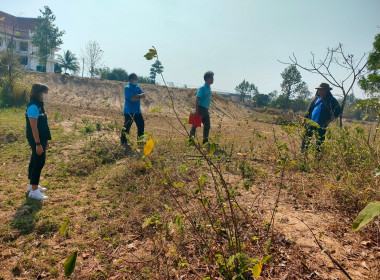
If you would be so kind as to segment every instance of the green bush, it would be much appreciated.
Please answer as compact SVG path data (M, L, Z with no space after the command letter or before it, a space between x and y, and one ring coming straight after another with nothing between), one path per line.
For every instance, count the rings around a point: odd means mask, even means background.
M28 95L31 86L19 80L12 85L6 81L3 81L3 82L0 88L0 107L4 108L9 107L16 107L25 106L28 102L29 98Z

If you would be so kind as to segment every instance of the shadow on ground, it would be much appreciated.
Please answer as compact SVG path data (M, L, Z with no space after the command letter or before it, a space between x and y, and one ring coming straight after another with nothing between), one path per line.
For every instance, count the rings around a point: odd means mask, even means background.
M37 218L37 213L41 210L42 206L42 202L28 197L28 192L25 196L25 200L23 204L17 210L11 222L11 228L18 230L22 234L28 234L32 232L35 228L36 223L38 219Z

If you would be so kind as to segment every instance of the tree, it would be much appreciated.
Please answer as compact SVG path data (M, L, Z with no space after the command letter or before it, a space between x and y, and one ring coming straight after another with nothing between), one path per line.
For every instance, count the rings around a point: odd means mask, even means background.
M38 50L38 59L41 67L42 66L45 70L47 61L53 50L60 46L63 42L61 38L64 35L65 31L60 31L58 27L54 23L56 17L48 6L44 6L44 11L40 10L42 16L38 16L39 20L35 27L34 33L32 36L32 43Z
M156 83L156 78L157 74L161 74L163 72L164 68L159 60L156 60L156 62L152 64L152 66L150 70L150 77L153 85L154 84Z
M278 93L277 90L275 90L269 93L268 92L268 96L270 97L270 100L273 100L277 98L278 97Z
M376 94L380 93L380 34L375 35L375 40L373 44L373 51L369 54L368 59L367 67L368 73L366 77L364 76L360 79L359 84L360 87L369 95L373 97L374 94Z
M296 95L296 99L299 100L303 101L307 100L310 96L312 94L308 88L307 84L303 81L296 87L295 91Z
M111 73L112 77L110 80L114 80L128 82L128 75L127 71L121 68L114 68Z
M138 77L139 83L146 84L152 83L151 82L151 81L150 77L137 75Z
M66 73L67 75L67 70L71 71L75 73L79 71L80 69L79 61L78 60L74 53L73 53L69 50L65 51L63 51L63 57L62 55L58 55L57 58L58 64L63 70L65 75Z
M240 95L240 98L243 103L245 103L245 99L246 97L251 98L251 95L254 94L258 94L258 89L252 82L252 84L247 81L244 79L239 85L235 87L236 93L237 91Z
M373 49L370 53L368 57L367 66L368 73L361 78L359 82L359 86L364 90L368 97L367 99L361 101L357 104L358 109L365 109L365 116L366 118L373 115L377 121L376 129L374 135L373 141L375 141L379 130L380 124L380 34L375 35L375 40L373 44Z
M328 48L325 57L317 62L315 56L312 52L311 55L310 66L304 66L299 63L294 53L292 57L289 57L290 61L289 63L279 62L286 64L294 65L306 71L319 75L331 85L341 90L343 97L341 106L340 123L340 127L342 127L342 119L347 97L352 92L354 84L361 78L363 71L369 62L362 62L367 53L365 53L357 59L353 54L348 54L344 52L343 46L340 42L337 48ZM338 75L332 72L334 67L343 68L347 74L341 78L338 78Z
M6 107L4 106L22 105L26 99L26 93L23 93L23 96L19 96L15 90L16 85L16 81L19 76L24 68L20 62L20 56L17 54L16 49L15 39L14 37L19 35L15 28L15 23L13 23L11 35L0 35L0 39L4 45L4 49L0 50L0 106ZM5 22L3 26L4 29L3 34L7 34L6 29ZM0 22L4 22L4 18L0 18Z
M306 83L302 81L302 77L300 73L295 65L290 65L281 73L282 79L283 77L283 81L281 84L282 92L285 97L285 103L289 103L288 101L292 98L303 100L307 99L310 95L311 94L308 88Z
M111 69L109 67L105 66L106 67L100 67L95 69L95 73L94 74L100 78L103 79L107 79L108 81L111 73Z
M127 71L121 68L115 68L111 70L109 67L103 67L101 68L97 68L95 71L95 75L100 77L101 79L114 80L119 81L128 82L128 75Z
M268 106L268 105L271 100L269 95L265 94L258 93L253 96L253 98L252 98L255 104L255 106L259 107L263 107Z
M99 44L95 41L90 41L86 44L85 49L82 53L84 58L84 63L87 70L90 75L90 78L94 78L96 75L96 69L100 66L103 56L103 52L100 48Z

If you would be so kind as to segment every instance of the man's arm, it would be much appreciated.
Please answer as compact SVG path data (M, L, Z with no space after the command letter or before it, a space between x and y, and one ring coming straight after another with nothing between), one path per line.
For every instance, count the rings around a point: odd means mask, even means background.
M196 115L198 115L199 110L199 106L198 108L200 99L199 97L196 97L195 112Z
M144 98L145 98L145 94L143 93L139 94L138 94L131 98L130 99L131 102L136 102Z
M201 98L203 93L202 90L202 86L200 89L199 87L196 97L195 112L198 116L199 109L199 105L200 99Z
M341 108L338 101L335 98L333 101L333 114L336 119L340 114L341 112Z
M129 88L124 89L126 90L126 99L128 95L133 97L129 98L129 101L133 102L137 102L142 99L145 98L145 94L139 87L140 91L138 94L134 94Z

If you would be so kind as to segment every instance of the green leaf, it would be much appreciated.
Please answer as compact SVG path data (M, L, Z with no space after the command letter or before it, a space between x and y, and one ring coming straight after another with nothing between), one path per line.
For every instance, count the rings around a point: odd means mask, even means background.
M157 56L157 51L154 49L149 49L149 52L143 56L148 60L151 60L155 57Z
M142 224L142 228L144 228L148 226L149 225L150 225L152 218L152 217L145 219L144 223Z
M215 153L216 149L216 144L214 143L213 142L210 146L210 154L213 155Z
M377 169L375 169L375 176L373 177L376 177L380 175L380 167Z
M202 200L202 204L205 206L207 203L207 198L203 198Z
M199 179L199 181L198 181L200 186L203 186L205 182L205 180L203 176L202 175Z
M63 235L66 231L68 225L70 221L70 220L67 216L65 219L64 217L64 222L60 228L59 232Z
M266 256L260 260L260 263L263 264L269 260L269 259L273 256L270 255Z
M77 250L74 250L66 260L64 263L64 270L66 277L70 277L74 271L76 263L77 257Z
M357 231L368 223L373 220L373 218L380 214L380 202L376 202L372 203L369 203L359 214L353 223L352 226L353 231Z
M157 107L151 110L151 113L153 113L162 109L162 107L160 106Z

